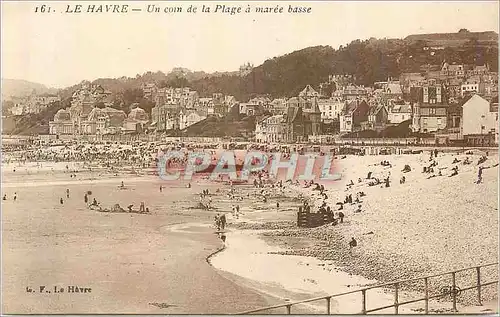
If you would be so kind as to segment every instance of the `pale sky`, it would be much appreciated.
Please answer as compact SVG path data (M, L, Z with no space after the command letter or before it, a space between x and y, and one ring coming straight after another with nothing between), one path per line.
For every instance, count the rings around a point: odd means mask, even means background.
M128 4L134 8L142 8L143 12L131 12L127 14L99 13L65 13L67 5L83 4L83 11L87 10L88 5L106 4L98 1L86 2L47 2L55 12L47 13L34 13L37 2L1 2L2 8L2 66L2 78L23 79L59 88L75 84L83 80L92 80L104 77L134 76L145 71L170 71L174 66L209 72L238 70L243 63L250 62L256 66L268 59L310 46L327 45L337 48L356 39L381 38L403 38L410 34L423 33L457 32L461 27L473 31L498 31L499 17L499 2L408 2L350 2L216 2L127 2L111 1L107 4ZM200 12L202 4L214 7L217 3L245 8L249 5L253 8L260 6L284 6L284 14L259 14L255 13L231 15L222 13L146 13L146 6L151 3L161 7L170 6L182 6L184 11L192 4L197 6ZM286 12L289 6L311 6L311 14L290 14Z

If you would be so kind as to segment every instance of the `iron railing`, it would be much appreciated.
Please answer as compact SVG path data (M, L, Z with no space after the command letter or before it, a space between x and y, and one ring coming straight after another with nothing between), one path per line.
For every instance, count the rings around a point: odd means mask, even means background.
M477 294L478 304L482 305L481 291L483 287L498 283L498 278L497 280L484 283L481 282L481 268L490 267L498 264L498 262L466 268L458 270L426 276L391 282L367 287L361 289L320 297L312 298L291 303L276 305L247 311L240 313L240 315L257 313L280 308L286 308L286 314L292 314L292 307L301 304L324 300L326 301L326 314L331 315L331 299L355 293L361 293L361 314L365 314L390 308L394 308L394 314L399 314L399 308L400 306L423 301L425 302L424 310L427 315L429 312L429 300L441 297L443 297L443 293L429 296L429 279L447 275L451 275L451 281L452 285L446 293L451 296L453 311L457 312L457 296L459 292L473 289L477 289ZM390 287L394 288L394 304L378 307L371 309L367 309L366 304L366 294L368 290L379 288L388 288ZM399 290L402 283L418 281L424 281L424 297L422 298L400 302ZM469 287L458 290L456 283L456 274L460 272L470 271L475 269L476 278L476 282L474 286Z

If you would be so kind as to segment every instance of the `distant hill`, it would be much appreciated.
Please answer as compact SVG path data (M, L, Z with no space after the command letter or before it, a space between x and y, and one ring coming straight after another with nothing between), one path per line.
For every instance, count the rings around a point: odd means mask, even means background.
M378 39L372 38L364 41L356 40L336 50L329 46L320 46L310 47L268 60L261 65L256 67L246 77L240 77L236 75L226 75L191 81L190 86L201 94L207 96L215 92L221 92L235 96L239 101L246 101L257 95L267 95L274 98L295 96L308 84L317 90L320 84L326 82L330 74L350 74L355 76L357 84L369 86L378 81L385 81L388 77L397 78L404 72L420 72L421 65L441 65L444 60L450 63L459 63L481 65L488 64L491 70L498 69L498 40L489 43L465 40L458 47L455 41L452 46L444 45L444 49L434 50L426 50L427 43L420 41L410 41L398 39Z
M26 135L49 134L49 121L52 121L57 111L70 105L70 100L66 98L66 100L54 102L37 114L29 114L17 116L2 117L2 134L19 135Z
M476 41L480 44L485 44L487 45L495 43L498 41L498 34L492 31L480 32L471 32L465 29L463 29L456 33L444 33L422 34L409 35L404 40L410 44L414 43L418 41L424 41L430 46L439 46L456 47L461 46L472 40Z
M239 72L206 73L178 67L166 74L160 71L139 74L134 77L106 78L95 79L92 83L101 85L112 93L114 107L128 112L130 104L137 103L149 113L154 103L144 98L141 85L153 82L159 87L188 87L197 91L201 97L208 97L215 93L222 93L233 96L243 103L256 96L266 95L272 98L296 96L307 84L318 90L320 84L326 82L331 74L353 74L357 84L369 86L378 81L386 81L388 77L397 78L404 72L420 72L423 65L440 65L444 62L477 65L488 65L492 71L498 69L498 35L494 32L470 32L461 29L459 33L427 34L410 35L404 39L379 39L355 40L348 44L335 49L330 46L319 46L309 47L267 60L258 66L245 76L240 76ZM208 118L202 122L182 131L181 135L222 135L227 134L235 136L247 135L256 124L251 119L235 118L227 119ZM48 130L48 121L52 120L55 111L69 105L69 100L79 84L60 90L59 94L64 102L54 105L36 116L26 116L22 119L16 118L16 129L12 133L32 133L37 129ZM20 80L2 79L2 96L16 96L31 94L34 88L40 94L54 91L42 85ZM428 46L444 46L435 49Z
M102 78L92 81L119 96L128 91L140 90L142 84L154 82L160 87L189 87L197 91L201 97L208 97L215 93L222 93L235 96L237 100L244 102L256 96L266 95L272 98L296 96L307 84L318 90L320 83L327 82L329 74L350 74L355 76L357 84L369 86L378 81L385 81L388 77L397 78L404 72L420 72L422 65L441 65L444 60L450 63L459 63L481 65L488 64L491 70L498 68L498 35L494 32L470 32L462 30L457 33L443 33L410 35L403 39L381 39L355 40L348 44L337 49L327 46L319 46L309 47L267 60L258 66L245 76L240 76L239 72L224 72L208 73L177 67L166 74L162 72L147 72L136 77ZM76 86L62 90L61 94L63 98L70 97ZM439 50L428 49L429 46L441 46ZM122 97L117 98L126 102Z
M8 79L2 78L1 91L2 89L2 100L9 100L15 98L24 97L30 95L34 92L37 94L52 94L57 93L58 89L49 88L42 84L31 82L24 80L12 79Z

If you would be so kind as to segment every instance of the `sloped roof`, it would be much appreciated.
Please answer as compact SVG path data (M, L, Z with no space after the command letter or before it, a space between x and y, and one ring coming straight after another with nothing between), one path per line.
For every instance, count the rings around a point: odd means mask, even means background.
M318 102L316 102L318 101L314 102L313 109L312 113L321 113L321 110L320 110Z
M385 107L381 104L375 106L370 108L368 114L371 115L375 115L381 110L383 110L381 109Z
M313 89L310 85L307 85L299 94L299 96L303 97L304 96L317 96L318 94L318 92Z
M300 107L294 106L290 106L287 110L287 114L286 121L289 122L294 122L302 112Z
M488 69L487 65L478 65L474 67L474 70L477 71L488 71Z
M70 121L71 119L70 111L65 109L62 109L58 110L54 117L54 121L58 122L63 121Z
M344 114L346 114L348 115L354 112L356 109L358 105L358 101L357 100L353 100L351 101L346 103L344 110Z
M388 83L387 86L387 91L392 94L402 94L402 92L401 87L399 83Z
M133 109L129 112L128 119L133 120L145 121L149 120L148 116L145 110L139 107L137 107Z
M412 112L411 105L406 104L400 105L396 104L391 108L391 112L394 113L410 113Z
M479 95L478 94L474 94L462 104L462 107L469 106L471 104L479 102L488 102L487 100L483 98Z

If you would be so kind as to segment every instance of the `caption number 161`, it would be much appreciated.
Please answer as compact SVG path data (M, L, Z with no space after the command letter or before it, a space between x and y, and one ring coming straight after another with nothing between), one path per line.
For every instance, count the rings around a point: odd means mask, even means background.
M46 5L39 5L41 6L36 6L35 9L35 13L48 13L52 12L51 9L51 7Z

